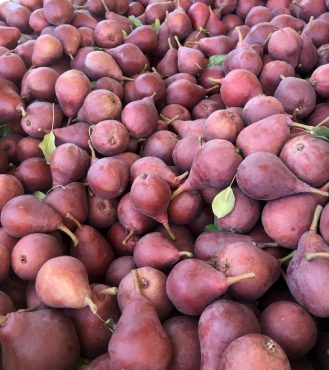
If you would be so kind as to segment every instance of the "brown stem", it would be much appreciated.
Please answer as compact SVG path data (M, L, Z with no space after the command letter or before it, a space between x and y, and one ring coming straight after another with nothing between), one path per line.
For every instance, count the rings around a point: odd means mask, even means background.
M251 273L247 273L240 275L231 277L227 277L226 280L227 285L229 286L237 282L247 279L254 278L256 276L254 272L249 272Z
M86 296L84 299L84 302L86 306L89 306L92 313L96 314L97 310L97 308L96 304L92 301L90 297Z
M292 257L293 259L294 253L295 255L295 250L293 251L284 257L283 257L279 259L278 260L281 265L286 262L290 260Z
M135 79L128 77L124 76L123 75L121 79L124 81L135 81Z
M256 242L255 244L257 247L263 249L261 248L275 247L279 247L279 245L278 244L273 242L274 243L270 242L266 243L260 242Z
M102 295L116 295L118 291L118 288L116 287L108 287L110 288L106 288L98 291L96 293L97 296Z
M171 37L168 37L167 41L168 41L169 48L172 49L173 49L173 46L171 41Z
M79 230L80 228L81 230L82 226L81 224L77 219L77 218L70 213L66 213L65 217L70 220L74 222Z
M65 233L72 239L74 246L77 246L79 242L78 238L74 235L75 234L70 231L72 230L70 230L63 224L61 225L57 228Z
M170 227L171 226L167 223L163 223L163 225L167 232L169 236L172 240L176 240L176 238Z
M134 284L135 289L138 294L142 294L140 287L139 279L137 270L136 269L132 269L134 270L131 270L131 273Z
M88 140L88 145L91 152L91 162L95 162L93 161L97 160L96 154L91 142L91 140Z
M315 209L311 225L310 226L309 231L313 231L316 232L317 230L319 221L323 208L322 206L318 204Z
M126 246L128 242L134 234L134 231L132 230L130 230L128 234L122 242L123 245Z
M35 304L35 305L28 307L25 309L20 309L16 311L20 313L27 312L33 312L37 310L38 309L38 305Z
M177 253L179 254L178 255L181 257L186 257L190 258L193 257L193 253L186 251L181 251Z
M171 200L173 199L185 191L190 190L190 189L187 183L185 182L173 192L171 196Z
M206 91L207 93L219 88L219 86L215 85L214 86L207 88Z
M291 122L290 125L291 127L295 127L303 129L307 131L312 131L314 128L314 126L311 126L302 124L295 122Z
M239 26L236 27L236 28L238 35L238 43L242 43L243 41L243 36L242 34Z
M306 253L305 256L306 260L309 261L310 261L315 258L324 258L329 259L329 253L327 252L315 252L313 253Z

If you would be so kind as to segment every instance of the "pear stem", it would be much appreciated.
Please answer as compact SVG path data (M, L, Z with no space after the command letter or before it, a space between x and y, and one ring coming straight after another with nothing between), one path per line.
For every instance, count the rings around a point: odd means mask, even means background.
M97 308L96 304L92 301L90 297L86 296L84 299L84 302L86 306L89 306L92 313L96 314L97 310Z
M178 251L178 256L182 257L186 257L190 258L193 257L193 253L186 251L180 251L179 253Z
M305 253L305 257L307 261L310 261L315 258L324 258L329 259L329 253L327 252L316 252L312 253Z
M168 42L169 48L172 49L173 49L173 45L172 44L171 39L169 36L167 40Z
M323 196L328 197L329 197L329 192L327 192L311 187L309 191L309 192Z
M253 278L257 275L253 272L249 272L251 273L246 273L241 275L229 277L226 278L226 282L228 286L229 286L235 283L246 279Z
M180 47L182 46L177 36L175 34L174 38L179 48Z
M216 85L213 86L206 89L206 91L207 93L212 91L218 88L218 86Z
M132 269L134 270L131 270L131 273L134 284L135 289L138 294L142 294L140 287L139 279L137 270L136 269Z
M77 246L79 242L78 238L74 235L75 234L70 231L72 230L70 230L63 224L58 227L58 229L65 233L72 239L74 246Z
M73 55L69 52L68 51L68 55L71 60L75 59L74 58Z
M295 127L299 128L304 129L307 131L312 131L314 128L314 126L312 126L301 124L296 122L292 122L290 125L291 127Z
M163 223L163 225L167 232L169 236L172 240L176 240L176 238L170 227L171 226L167 223Z
M70 213L66 213L65 217L70 220L73 221L76 225L78 229L81 229L82 227L81 223Z
M209 81L221 84L223 82L223 78L219 79L214 78L210 77L208 77L208 79Z
M110 13L110 11L106 4L104 0L101 0L101 2L104 8L106 13Z
M122 242L122 244L126 246L128 242L134 234L134 231L132 230L130 230L128 234Z
M7 316L5 315L0 315L0 325L1 325L7 320Z
M326 117L326 118L316 125L315 127L319 127L327 123L328 121L329 123L329 117Z
M22 116L22 117L26 117L27 114L23 106L20 106L16 108L16 110L21 112Z
M276 243L268 242L262 243L264 242L256 242L255 245L259 248L264 249L262 248L274 247L278 247L280 246Z
M96 292L96 294L97 296L102 295L116 295L118 291L118 288L116 287L108 287L110 288L106 288Z
M294 255L295 254L295 250L293 251L284 257L283 257L279 259L278 260L281 265L286 262L290 260Z
M188 171L184 172L184 173L180 175L175 177L175 179L179 181L179 182L187 177L189 173L189 171Z
M28 307L25 309L21 309L17 310L18 313L29 312L33 312L37 310L38 309L38 305L33 305L29 307Z
M236 28L238 35L238 43L242 43L243 41L243 36L239 27L238 25Z
M177 120L181 117L178 115L175 116L171 118L167 118L165 119L165 123L169 125L170 124L176 120Z
M134 83L135 79L128 77L124 76L123 75L121 79L124 81L133 81Z
M314 214L311 225L310 226L309 231L313 231L316 232L317 230L319 221L323 208L322 206L318 204L315 209Z
M88 140L88 145L91 152L91 160L93 163L96 159L97 160L96 154L94 148L93 148L91 140Z

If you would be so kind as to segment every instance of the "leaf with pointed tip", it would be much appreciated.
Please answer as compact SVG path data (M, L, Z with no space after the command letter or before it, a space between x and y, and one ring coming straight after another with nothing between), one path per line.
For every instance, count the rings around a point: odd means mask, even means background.
M321 127L317 127L311 130L311 135L316 138L320 138L321 139L329 142L329 128L325 126L319 126Z
M11 128L9 124L5 124L1 126L0 127L0 137L2 137L10 135L12 132Z
M221 218L227 215L234 209L235 203L235 197L231 186L229 186L217 194L212 203L212 208L213 212L217 218Z
M210 57L209 58L208 62L208 66L223 66L224 61L226 57L226 54L223 54L219 55L214 55Z
M128 18L134 27L136 27L136 28L143 25L143 24L139 19L132 15L128 17Z
M39 145L39 146L43 153L45 157L47 164L49 164L51 155L56 148L55 143L55 136L52 130L51 132L45 135L42 141Z
M36 191L31 194L37 198L37 199L42 200L46 197L46 193L45 195L44 193L40 191Z
M158 17L152 25L152 27L154 31L158 31L160 27L161 24L159 19Z

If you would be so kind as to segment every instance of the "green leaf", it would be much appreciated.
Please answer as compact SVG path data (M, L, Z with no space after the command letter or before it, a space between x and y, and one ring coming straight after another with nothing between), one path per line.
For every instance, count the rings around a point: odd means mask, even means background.
M235 197L231 186L229 186L216 195L212 203L212 208L213 212L217 218L221 218L227 215L234 209L235 203Z
M51 132L45 135L42 141L39 145L39 146L43 153L45 157L47 164L49 164L51 155L56 148L55 143L55 136L52 130Z
M12 132L11 128L9 124L5 124L1 126L0 127L0 137L2 137L10 135Z
M311 130L311 134L313 137L322 139L329 142L329 128L324 126L319 126L321 127L315 127L315 128Z
M160 27L161 24L159 19L158 17L152 25L152 27L154 31L158 31Z
M226 57L226 54L222 54L220 55L214 55L210 57L209 58L208 62L208 66L222 66Z
M139 19L132 15L128 17L128 18L133 25L133 26L137 28L138 27L144 24L139 20Z
M215 223L213 224L209 224L205 226L206 231L221 231L221 230L217 224Z
M35 191L32 195L36 197L37 199L42 200L46 197L46 194L42 193L44 192L39 191Z

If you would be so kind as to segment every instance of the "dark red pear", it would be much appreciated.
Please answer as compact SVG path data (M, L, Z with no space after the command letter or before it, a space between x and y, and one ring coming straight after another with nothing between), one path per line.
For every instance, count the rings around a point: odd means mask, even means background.
M109 54L114 58L116 62L123 71L125 71L125 75L129 77L139 73L143 70L149 66L149 62L147 58L144 54L139 47L131 43L120 45L114 48L108 49Z
M74 181L83 179L87 172L90 165L90 160L89 156L86 151L74 144L68 143L67 144L63 144L57 147L53 152L50 159L50 167L54 186L59 185L63 186L68 184Z
M78 227L75 234L79 241L78 245L71 248L70 255L80 260L85 266L88 276L90 282L99 282L104 281L105 275L108 267L114 258L114 254L111 245L97 229L89 225L82 225L77 221Z
M164 330L153 306L148 300L141 295L131 300L124 309L114 332L109 342L108 351L110 358L109 364L112 370L130 369L161 370L169 368L171 357L171 347L169 339ZM137 333L142 333L142 339L136 334ZM154 355L159 359L156 362Z
M71 237L75 244L78 242L74 235L64 226L63 221L59 214L50 206L31 195L20 195L13 198L5 204L1 212L1 223L6 232L15 237L22 237L32 233L41 232L49 232L57 230L61 230L68 234Z
M63 145L61 144L71 143L76 145L87 152L89 149L88 141L90 140L89 131L90 125L86 123L82 122L78 122L68 126L64 126L59 128L55 128L53 131L55 136L55 140L56 146Z
M167 268L172 266L182 258L185 257L192 257L192 253L187 251L180 251L170 242L166 236L159 232L153 232L145 235L139 239L134 250L134 261L137 267L142 267L147 266L155 268L159 270L163 270Z
M51 68L47 67L40 67L31 70L25 74L22 80L21 95L24 100L41 100L52 101L55 97L55 83L59 76L57 72Z
M210 34L212 36L226 35L228 31L227 27L223 21L219 19L220 17L217 12L213 11L210 7L210 14L205 28ZM220 10L219 13L220 15Z
M58 128L62 126L62 122L63 116L61 109L59 105L43 101L33 101L26 109L26 114L21 121L21 125L24 131L30 136L37 138L43 138L45 133L47 133L53 128Z
M172 304L166 294L166 286L167 276L162 271L149 267L142 267L133 270L122 279L119 285L117 297L120 310L123 311L129 302L142 294L155 308L160 319L163 320L169 316L173 308Z
M11 199L24 194L24 189L22 183L15 176L6 174L0 174L0 211L1 211L4 205Z
M208 6L203 2L196 2L198 3L193 3L190 7L188 11L188 14L191 20L192 24L194 30L198 31L201 29L199 28L205 29L210 14Z
M254 333L261 333L260 325L254 313L244 305L234 301L225 299L221 299L214 302L205 308L200 317L198 328L201 352L201 370L217 370L223 353L229 344L234 340L244 335ZM230 319L234 316L234 320Z
M74 9L72 3L68 0L48 0L44 2L44 15L48 22L54 25L59 25L69 23L72 19L74 15Z
M133 44L139 47L143 53L150 53L154 51L157 46L157 34L155 30L149 25L142 25L131 31L127 37L126 37L124 42Z
M225 140L218 139L214 139L203 145L195 155L190 173L187 179L173 194L174 197L186 190L200 189L211 186L218 189L222 189L230 184L234 176L239 165L242 161L241 157L237 152L233 144ZM215 160L215 158L221 158L221 160Z
M33 65L39 67L44 66L48 66L55 63L62 57L63 51L63 47L61 42L57 38L53 36L48 34L43 35L39 36L34 45L32 57L32 61Z
M96 80L103 77L110 77L115 79L121 81L123 77L122 75L122 71L114 59L108 52L96 50L91 52L86 56L85 63L85 69L86 73L90 79Z
M72 230L76 228L76 224L70 219L66 217L68 213L74 216L80 223L84 223L87 219L88 211L87 192L85 187L82 183L78 182L71 182L73 183L66 184L65 187L61 186L54 187L51 191L48 192L44 200L44 202L48 204L60 214L63 220L65 225Z
M41 33L43 30L45 28L52 25L47 21L47 20L44 15L43 7L38 9L35 9L31 14L31 15L29 19L29 25L35 33Z
M35 286L37 294L43 303L47 304L49 307L60 308L83 308L89 306L92 312L97 312L97 307L92 300L92 292L88 280L87 272L82 262L74 257L68 256L60 256L51 259L44 263L37 275Z
M168 165L173 165L172 154L175 146L179 140L176 134L166 129L162 129L164 130L159 130L152 134L145 142L143 147L142 154L145 158L146 156L150 157L156 157L164 161Z
M133 256L120 256L122 257L117 257L109 266L106 273L106 284L113 286L118 287L122 279L131 272L134 268L135 270L136 266L134 262Z
M237 299L244 301L252 301L258 299L265 294L272 285L277 281L280 276L281 271L279 261L269 253L247 242L238 242L225 247L218 252L216 260L216 268L228 277L244 274L248 272L252 269L255 275L254 279L236 284L230 288L229 293Z
M167 87L166 96L166 100L167 104L179 104L190 110L201 100L203 99L206 94L206 90L201 86L193 82L186 79L180 79L173 82Z
M169 13L166 19L166 21L168 24L168 28L171 34L171 35L175 35L180 39L185 39L192 31L192 24L190 18L183 9L180 7Z
M20 239L15 246L11 254L11 265L16 275L24 280L35 280L39 270L46 261L52 258L60 256L64 254L64 246L53 236L48 234L38 233L32 233Z
M296 301L306 309L310 313L318 317L328 317L328 301L329 297L326 290L319 288L327 283L329 265L328 261L329 251L329 247L323 239L317 232L317 228L320 216L323 208L319 204L315 210L313 219L309 230L304 233L299 240L298 247L289 263L287 271L287 284L291 293Z
M109 200L103 199L99 197L94 194L88 194L88 212L87 223L92 226L99 229L104 229L110 227L116 221L117 217L117 208L118 204L117 200Z
M98 46L105 48L112 48L120 45L123 43L124 37L119 24L117 22L110 20L103 20L98 22L95 28L94 33L95 42L96 42Z
M236 175L237 182L240 188L245 194L254 199L263 200L271 200L298 193L305 193L309 192L321 195L328 196L328 193L314 188L297 178L284 164L278 157L271 153L265 152L259 152L251 154L245 158L238 168Z
M81 44L82 38L80 33L78 29L75 27L69 24L62 24L55 28L54 32L54 36L63 43L64 53L70 57L72 60Z
M0 337L2 348L2 362L5 369L11 370L24 368L27 370L37 369L44 370L51 368L55 370L67 370L75 368L78 366L80 351L79 340L74 326L70 319L65 316L62 312L48 309L44 309L32 312L13 312L2 318L2 323L0 333Z
M152 97L146 97L142 99L134 101L126 105L122 111L121 119L123 123L134 138L144 138L150 136L155 130L157 125L158 119L158 113L153 101Z
M6 122L20 118L26 114L23 101L19 95L15 86L10 84L10 82L4 79L0 79L0 99L1 97L0 109L1 115L0 120L0 124L8 123Z
M190 135L185 137L181 138L175 146L172 155L173 161L177 169L181 171L188 171L191 169L194 158L197 152L201 147L204 143L202 138ZM174 187L179 186L178 185L172 186Z
M90 187L93 192L98 196L104 199L113 199L117 197L123 193L126 188L128 184L129 178L129 170L127 165L121 160L110 157L105 157L94 162L90 167L87 174L87 180Z
M170 39L169 37L168 42L170 42L168 51L165 54L158 64L156 69L159 74L166 76L170 76L174 75L180 71L178 71L177 58L177 49L175 49L171 44Z
M171 192L169 184L161 177L155 175L143 174L136 177L131 187L130 197L133 203L137 210L138 210L147 216L152 218L163 225L172 239L176 240L170 228L168 221L168 215L167 211L170 201ZM148 197L145 197L146 193Z
M96 124L101 121L114 119L118 119L120 117L122 109L122 104L120 100L117 95L112 92L108 90L102 89L91 91L88 95L87 95L78 113L77 118L82 121L91 124Z
M75 117L82 105L86 97L91 91L91 87L90 82L86 75L83 72L73 69L63 73L57 80L55 86L55 90L57 99L64 113L68 117Z
M181 315L179 316L174 316L164 322L163 326L170 340L172 348L172 355L171 370L200 370L200 346L198 334L198 323L197 319L187 316ZM196 4L205 4L197 2Z
M17 45L17 43L21 36L21 33L19 29L15 27L10 27L1 25L0 28L0 45L12 49L10 48L15 48Z
M2 78L10 81L17 82L22 79L22 78L26 71L26 67L23 60L22 59L19 55L9 52L0 56L0 78Z
M129 233L122 242L125 245L127 245L129 241L134 235L138 235L146 232L152 229L155 225L155 221L151 218L136 209L132 201L130 193L126 193L120 200L118 206L118 218L120 222L125 228Z
M191 48L184 46L179 46L177 56L177 64L179 72L183 73L187 73L195 76L199 74L203 70L207 67L208 61L202 52L196 49Z
M206 262L196 259L186 259L176 264L169 274L166 285L166 291L169 298L179 312L187 315L196 316L201 314L205 307L217 298L226 293L229 286L242 280L247 279L254 278L255 274L251 272L243 275L228 278L222 273L216 270Z

